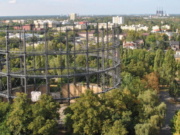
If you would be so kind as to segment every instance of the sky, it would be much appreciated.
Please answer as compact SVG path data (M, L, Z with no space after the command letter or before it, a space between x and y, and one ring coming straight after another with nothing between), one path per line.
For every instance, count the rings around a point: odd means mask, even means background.
M37 15L67 15L71 13L76 13L80 15L112 15L116 14L121 15L121 14L125 15L134 14L155 14L157 9L162 9L167 12L165 13L172 14L180 14L180 10L179 6L180 4L180 0L0 0L0 16L16 16Z

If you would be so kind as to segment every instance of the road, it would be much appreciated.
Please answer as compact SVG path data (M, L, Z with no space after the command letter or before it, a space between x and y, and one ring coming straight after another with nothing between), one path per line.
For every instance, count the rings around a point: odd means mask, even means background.
M165 103L166 103L167 107L166 115L165 119L164 124L160 132L160 135L172 135L171 131L170 130L170 122L174 115L176 111L176 110L180 110L180 104L175 104L171 102L168 102L172 99L169 95L169 92L167 91L160 91L160 100Z

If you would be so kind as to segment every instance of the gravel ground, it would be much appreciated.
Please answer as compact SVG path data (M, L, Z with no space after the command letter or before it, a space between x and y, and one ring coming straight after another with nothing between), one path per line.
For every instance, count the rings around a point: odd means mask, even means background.
M169 96L169 92L167 91L160 91L160 99L161 101L166 103L167 107L166 116L163 127L162 128L160 132L160 135L172 135L171 131L170 130L170 122L174 115L177 109L178 111L180 108L180 104L175 104L168 101L172 100L173 99Z

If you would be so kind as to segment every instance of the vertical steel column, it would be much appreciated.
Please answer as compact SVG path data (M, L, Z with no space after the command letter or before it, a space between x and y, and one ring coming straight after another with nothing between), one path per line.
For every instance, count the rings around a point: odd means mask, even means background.
M96 47L97 55L97 73L98 71L97 76L97 83L99 87L100 85L100 81L99 72L100 68L99 59L99 48L100 50L99 43L99 25L97 22L97 28L96 26L97 34L97 49Z
M89 41L88 36L88 27L86 23L86 74L87 72L86 77L86 83L88 90L89 88L89 52L88 39Z
M2 91L3 90L2 85L2 75L0 78L0 91Z
M2 61L3 58L0 54L0 72L2 72L2 63L3 59ZM2 82L2 75L0 75L0 91L2 91L3 90L2 85L3 85Z
M34 41L35 38L34 33L35 27L34 23L32 26L33 38L33 51L35 52L36 51L35 48L34 44L35 40ZM36 66L35 56L36 58L35 54L31 57L33 57L33 68L34 74L35 76ZM36 88L36 78L33 78L34 84L34 91Z
M102 64L101 62L102 66L102 79L101 77L102 83L102 91L104 91L105 85L105 71L104 73L105 67L105 62L104 51L105 47L104 40L104 28L102 28L102 45L101 49L102 53L101 60Z
M118 47L116 48L117 51L116 52L117 52L117 63L120 65L121 64L121 59L120 59L120 48ZM117 78L118 79L117 81L118 81L118 83L121 83L121 77L118 77L118 76L120 76L120 66L119 67L117 67L117 71L116 71L117 75L118 75ZM117 41L118 41L117 45L120 46L119 34L120 34L119 28L117 29L117 38L119 39ZM120 27L120 26L119 26Z
M106 51L107 63L107 68L109 68L109 34L108 30L109 32L108 24L107 22L106 27L106 47L107 53Z
M109 32L108 23L106 23L106 60L107 64L106 68L109 68L110 67L109 60ZM107 84L106 84L108 88L109 82L109 77L105 77L107 78ZM107 70L107 74L108 76L108 72Z
M19 47L20 51L23 51L23 46L22 42L23 38L22 33L22 28L23 27L19 26L20 30L19 36L20 38L20 42ZM23 56L20 56L20 66L21 74L23 74ZM21 87L23 87L23 79L21 76L20 81Z
M70 85L69 82L70 84L69 79L69 66L70 68L69 61L69 52L70 50L68 42L68 31L66 27L66 58L65 65L65 69L67 69L67 73L68 75L67 79L68 87L68 102L70 105Z
M73 75L74 73L73 77L74 91L75 96L76 94L76 76L75 78L76 71L76 46L75 33L76 35L75 30L75 25L73 22L73 40L74 54L74 69L73 67L74 71Z
M11 82L10 67L10 56L9 49L10 51L9 44L9 26L7 26L6 29L6 60L7 74L7 95L8 101L10 101L11 91Z
M61 51L60 56L61 56L61 58L60 58L60 66L59 69L60 69L60 75L62 75L62 69L63 67L62 67L62 51L64 51L62 50L62 44L60 44L60 51ZM62 84L63 82L62 82L62 78L60 79L60 83L62 88ZM61 35L62 33L61 33L61 25L60 25L60 38L62 35ZM61 39L61 38L60 39Z
M116 67L116 72L117 78L115 79L117 79L117 83L120 83L121 80L120 79L122 78L117 76L120 76L120 67ZM116 47L116 51L117 55L116 54L117 60L117 64L120 64L121 60L120 62L120 53L119 55L120 51L119 47ZM120 46L119 35L120 33L119 28L117 28L117 45Z
M27 95L27 71L26 58L26 36L25 38L26 34L25 36L25 30L23 30L23 56L24 62L23 60L24 70L24 91Z
M113 65L111 66L115 67L116 63L116 52L115 43L116 45L115 40L115 26L113 26L112 30L112 34L113 44L112 42L113 46L113 52L112 53L113 57L112 55L113 61ZM116 76L115 78L116 74L116 69L114 69L113 74L113 83L114 87L116 83Z
M0 75L0 91L2 91L2 75ZM0 72L2 72L2 60L0 56Z
M46 94L50 94L49 80L48 75L48 66L49 68L48 63L48 43L47 34L48 30L47 25L46 23L45 30L45 72L46 86Z
M76 62L76 44L75 41L76 43L75 38L75 33L76 35L75 31L74 22L73 24L73 39L74 53L74 75L76 72L76 65L77 67ZM76 79L75 74L73 80L74 86L76 83Z

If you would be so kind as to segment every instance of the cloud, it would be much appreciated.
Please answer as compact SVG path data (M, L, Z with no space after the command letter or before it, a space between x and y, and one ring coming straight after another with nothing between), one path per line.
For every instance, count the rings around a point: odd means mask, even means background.
M16 2L16 0L10 0L9 3L11 4L15 4Z

